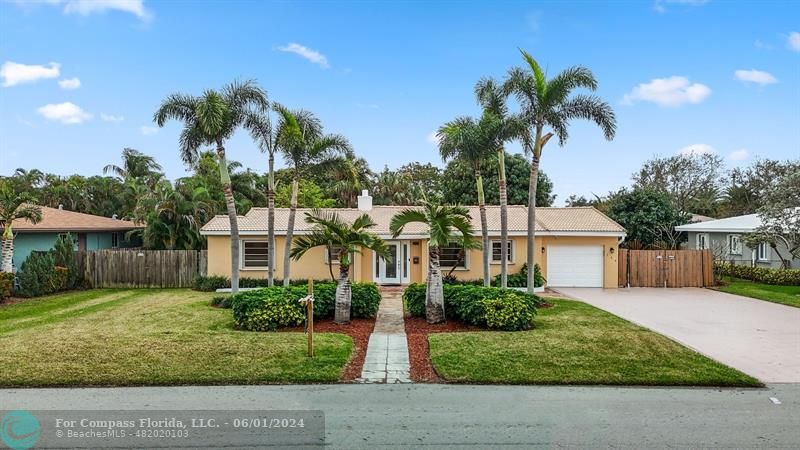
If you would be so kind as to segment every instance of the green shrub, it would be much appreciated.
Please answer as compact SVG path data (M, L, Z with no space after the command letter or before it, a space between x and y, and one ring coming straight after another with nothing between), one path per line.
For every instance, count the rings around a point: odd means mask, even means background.
M57 284L61 286L58 290L73 289L77 287L83 280L83 274L78 273L78 267L75 256L74 247L74 241L71 234L67 233L58 237L53 248L53 255L55 266L64 268L67 273L58 274Z
M0 301L10 297L13 290L14 282L15 277L13 273L0 272Z
M721 276L729 276L772 285L781 285L800 286L800 269L776 269L743 265L738 265L727 263L715 263L715 272Z
M212 298L209 304L211 306L228 309L231 308L231 295L222 295L220 296L216 296Z
M33 297L45 295L55 292L58 286L55 285L56 277L54 253L50 251L46 252L34 251L26 259L22 264L17 274L19 286L16 293L23 297Z
M533 326L533 318L536 312L536 307L545 304L539 297L516 290L469 285L444 285L445 314L448 318L458 320L468 324L485 328L505 330L520 330L527 329ZM426 285L414 283L408 286L404 292L403 297L407 309L412 316L423 317L425 313L425 305Z
M255 331L264 331L276 329L271 327L295 326L280 323L293 323L282 319L293 317L285 309L283 300L276 302L275 298L292 298L299 312L306 317L302 307L297 301L307 295L307 285L285 287L277 286L239 293L228 298L233 309L235 322L239 328ZM377 285L373 283L352 283L352 297L351 318L358 318L374 317L377 312L381 298ZM314 315L315 319L333 318L335 309L335 298L336 284L329 282L314 283L315 300L314 305ZM278 308L281 312L279 316L269 315L264 315L261 309ZM255 322L249 321L249 317L261 317Z
M194 290L201 291L212 292L222 288L230 287L230 282L227 278L220 276L198 276L194 278L193 287Z
M524 263L521 268L520 271L514 274L509 274L507 278L507 283L508 287L527 287L527 263ZM534 264L534 286L539 287L544 286L547 280L543 277L539 264ZM501 282L500 275L497 275L494 279L493 285L500 286Z
M237 328L253 331L273 331L279 328L297 326L302 325L305 319L305 314L302 306L298 301L303 295L299 292L300 288L279 288L273 287L237 294L232 301L234 320Z
M222 276L198 276L194 278L193 289L199 291L213 292L218 289L231 287L230 279ZM239 288L261 288L268 287L268 280L265 278L252 278L244 277L240 279ZM295 286L307 285L308 281L307 279L290 280L290 285ZM315 280L315 283L325 284L329 284L333 281L329 280ZM282 280L277 279L273 282L275 286L282 286Z

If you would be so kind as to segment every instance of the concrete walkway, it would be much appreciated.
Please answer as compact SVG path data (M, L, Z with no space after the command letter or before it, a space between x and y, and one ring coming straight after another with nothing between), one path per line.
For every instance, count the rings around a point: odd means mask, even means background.
M404 329L402 294L402 288L381 288L382 299L377 316L374 330L370 338L361 377L358 381L366 383L410 383L410 368L407 341Z
M595 289L591 288L558 288L564 293L674 339L714 359L768 383L800 382L800 308L796 308L707 289L695 288L666 289L662 288Z

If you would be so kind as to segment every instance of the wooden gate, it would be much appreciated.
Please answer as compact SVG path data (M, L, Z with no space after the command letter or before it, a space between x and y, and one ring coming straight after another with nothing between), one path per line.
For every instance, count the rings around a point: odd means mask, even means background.
M670 288L691 287L705 287L714 285L713 266L713 256L711 250L637 250L619 249L619 287L666 287Z

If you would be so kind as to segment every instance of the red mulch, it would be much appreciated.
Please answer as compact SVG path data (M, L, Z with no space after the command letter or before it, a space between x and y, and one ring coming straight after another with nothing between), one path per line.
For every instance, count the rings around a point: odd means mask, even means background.
M354 348L349 361L344 370L341 381L353 381L361 376L363 366L366 354L369 337L373 330L375 323L374 317L367 319L352 319L351 323L346 325L336 324L331 318L314 322L314 332L326 332L348 334L352 339L354 344ZM292 332L304 332L303 327L281 329L281 331Z
M470 326L454 320L450 320L442 324L430 325L423 317L411 317L406 314L405 321L405 330L408 343L410 363L410 375L412 380L416 382L428 382L433 383L445 381L435 372L431 361L429 352L428 335L432 333L475 331L480 328Z

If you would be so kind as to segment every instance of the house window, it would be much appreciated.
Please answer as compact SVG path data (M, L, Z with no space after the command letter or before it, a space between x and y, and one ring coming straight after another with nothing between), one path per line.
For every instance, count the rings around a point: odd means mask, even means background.
M117 232L113 232L112 234L111 232L111 247L114 248L118 248L119 246L119 235Z
M742 255L742 244L740 235L728 235L728 253L732 255Z
M451 242L446 246L440 248L440 266L442 267L453 268L451 267L466 269L468 261L468 252L465 252L463 246L456 242Z
M701 250L708 249L710 248L710 244L709 235L706 233L701 233L696 235L696 249Z
M492 252L491 261L494 263L499 263L501 260L501 256L502 244L500 240L492 240L491 245ZM509 263L513 263L514 259L515 259L514 254L514 241L509 239L507 242L507 259Z
M339 257L341 250L340 246L325 247L325 262L328 264L339 264Z
M266 269L268 266L268 242L265 240L246 240L242 242L242 252L241 269Z
M770 248L768 243L759 243L757 249L757 257L758 261L769 261L769 248Z

